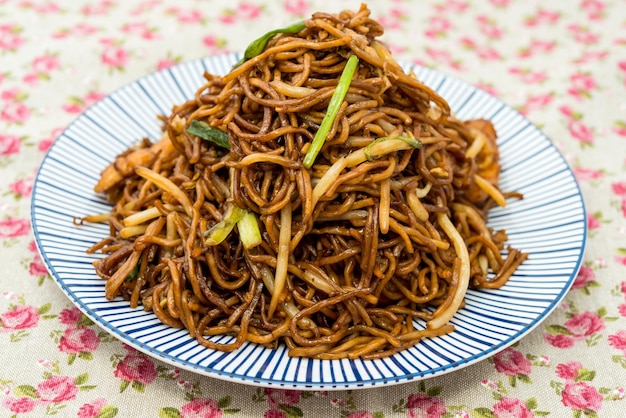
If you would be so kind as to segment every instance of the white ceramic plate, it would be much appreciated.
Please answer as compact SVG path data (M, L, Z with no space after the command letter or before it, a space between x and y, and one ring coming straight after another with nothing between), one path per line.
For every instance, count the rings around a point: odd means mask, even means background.
M47 154L38 173L33 192L31 214L36 243L50 273L72 302L97 324L126 343L145 353L177 367L209 376L253 385L305 389L352 389L393 384L440 375L485 359L525 336L551 312L569 289L580 267L586 240L586 219L584 205L576 180L564 159L548 138L519 113L484 91L430 69L414 67L418 77L448 100L453 110L460 119L485 118L493 122L498 132L503 170L501 189L520 191L526 198L510 202L506 209L495 208L489 214L489 227L508 230L510 245L530 254L529 258L502 289L487 291L468 291L465 307L451 320L457 329L449 335L426 340L390 358L370 361L352 360L316 360L288 357L284 348L272 350L249 343L234 353L217 352L202 347L184 331L162 325L152 313L130 308L124 300L107 301L104 296L104 281L96 276L91 264L99 255L87 255L84 250L108 234L108 225L73 225L72 218L109 211L104 198L91 191L102 169L121 152L144 136L156 140L161 136L156 114L169 114L172 106L189 99L203 82L202 72L226 73L239 57L233 53L185 63L149 75L121 88L91 107L74 121L56 141ZM220 337L222 343L231 337Z

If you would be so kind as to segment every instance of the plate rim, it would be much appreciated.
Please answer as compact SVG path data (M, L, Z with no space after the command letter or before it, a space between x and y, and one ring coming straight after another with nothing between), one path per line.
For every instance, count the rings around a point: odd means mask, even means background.
M130 336L98 315L79 298L58 275L45 250L38 228L36 205L41 177L41 170L48 161L58 143L56 139L38 165L30 200L30 221L37 250L49 274L72 304L97 325L122 342L147 355L175 367L217 379L254 386L283 388L301 390L331 390L362 389L387 386L439 376L461 369L489 358L528 335L551 314L569 291L582 265L588 238L587 212L583 194L570 166L564 156L545 133L525 116L496 96L478 86L439 70L413 63L400 62L404 68L410 68L449 80L461 87L482 92L491 100L508 109L519 116L541 136L565 166L572 179L582 210L582 228L577 232L581 235L580 247L577 252L577 259L568 279L559 292L541 314L536 315L530 323L519 331L484 350L466 357L423 372L357 381L331 382L315 382L283 381L228 372L204 367L159 351ZM58 140L79 121L103 103L105 99L138 85L140 81L157 76L162 73L169 72L174 68L201 65L214 60L238 60L241 54L237 52L226 52L185 61L170 67L148 73L122 85L112 90L102 99L92 104L70 122L57 137ZM143 311L140 305L136 310Z

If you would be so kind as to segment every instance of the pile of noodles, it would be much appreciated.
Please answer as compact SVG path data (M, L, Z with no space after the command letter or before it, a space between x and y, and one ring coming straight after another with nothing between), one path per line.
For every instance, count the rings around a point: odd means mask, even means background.
M258 54L239 64L224 76L205 74L206 82L189 101L175 107L164 121L164 138L155 144L146 140L122 154L104 173L95 190L106 193L114 208L108 215L86 217L84 221L108 221L111 234L88 251L102 251L106 256L94 264L98 275L106 281L106 298L121 297L152 312L166 325L186 328L199 343L214 350L233 351L248 341L272 347L285 343L290 355L328 359L385 357L418 343L420 339L452 332L449 320L462 305L466 289L501 287L527 255L505 246L506 232L489 230L485 224L487 209L517 194L500 192L497 185L500 170L494 129L488 121L457 121L445 100L400 67L378 38L384 32L366 7L337 14L315 13L296 33L276 33ZM321 149L309 167L302 163L322 122L347 61L353 55L359 62ZM239 236L241 226L224 219L234 206L253 216L261 241L246 249ZM227 134L226 148L189 132L194 120ZM227 228L218 243L208 238L218 225Z

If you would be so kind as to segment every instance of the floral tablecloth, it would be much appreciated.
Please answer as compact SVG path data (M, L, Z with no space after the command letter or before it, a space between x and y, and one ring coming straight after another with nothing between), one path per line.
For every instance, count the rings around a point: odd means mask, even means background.
M570 163L580 183L587 207L589 235L583 267L563 303L527 337L487 360L441 377L378 388L323 392L257 388L206 377L180 370L133 350L94 325L76 309L49 276L36 250L29 222L30 196L37 168L60 132L85 108L117 88L152 71L218 52L242 50L250 40L270 29L307 17L315 10L333 11L360 6L354 1L281 0L277 1L123 0L0 0L0 392L0 416L177 417L263 416L268 417L484 417L583 416L620 417L626 415L626 183L626 0L579 0L556 2L533 0L471 0L371 1L372 14L387 27L385 39L398 58L432 67L487 89L527 116L548 135Z

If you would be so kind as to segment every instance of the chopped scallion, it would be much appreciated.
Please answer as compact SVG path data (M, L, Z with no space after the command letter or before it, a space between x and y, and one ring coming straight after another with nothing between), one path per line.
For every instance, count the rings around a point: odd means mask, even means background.
M373 160L371 153L373 147L382 142L393 140L399 140L404 142L414 148L421 148L421 142L415 139L404 136L393 136L389 137L384 137L378 138L365 147L364 152L365 156L369 162Z
M196 120L192 120L187 130L187 132L191 134L214 143L219 146L226 149L230 149L228 134L216 128L215 128L204 122Z
M310 168L313 164L324 143L329 132L335 120L346 95L358 65L359 60L356 55L351 55L344 68L336 88L330 100L327 111L313 140L303 160L303 164L306 168Z
M235 64L233 68L236 68L248 60L260 54L264 51L267 44L275 35L282 33L298 33L306 27L305 22L299 22L286 27L277 29L270 31L254 41L248 46L244 52L243 57Z
M222 220L214 225L205 232L206 239L205 244L211 246L217 245L225 240L232 231L236 224L238 231L240 240L246 249L252 248L260 244L262 239L261 234L255 214L236 205L231 205L226 211Z
M249 249L255 247L261 243L262 239L256 216L253 212L247 211L244 215L237 223L237 227L240 239L245 249Z
M231 232L236 224L242 219L246 212L245 210L235 205L231 205L226 211L222 220L214 225L204 233L207 237L205 243L210 246L217 245L225 240Z

